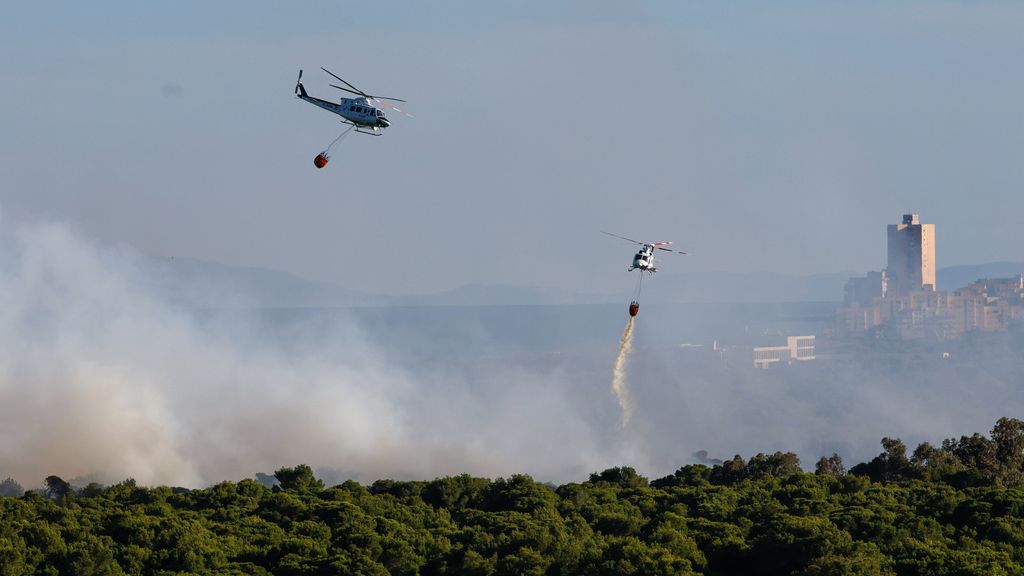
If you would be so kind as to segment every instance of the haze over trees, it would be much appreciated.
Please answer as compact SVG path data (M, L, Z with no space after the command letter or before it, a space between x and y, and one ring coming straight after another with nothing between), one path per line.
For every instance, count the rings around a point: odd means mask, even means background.
M979 434L944 441L938 448L924 442L911 452L899 439L884 438L880 455L847 471L838 455L820 458L813 473L803 472L794 453L757 454L748 460L738 456L715 465L685 465L669 476L651 481L626 466L591 474L585 481L553 487L521 474L493 480L462 475L423 481L379 480L368 486L351 481L329 488L305 465L280 469L271 477L222 483L200 490L139 486L131 479L109 487L75 488L58 476L47 476L42 488L25 492L11 478L0 485L0 575L41 574L347 574L718 575L980 575L1024 574L1024 422L1002 417L987 437Z

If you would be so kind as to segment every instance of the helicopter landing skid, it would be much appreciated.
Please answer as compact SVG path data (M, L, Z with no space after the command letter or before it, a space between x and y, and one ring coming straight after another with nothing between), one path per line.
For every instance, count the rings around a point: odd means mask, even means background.
M340 121L343 123L354 127L356 132L369 135L378 136L382 135L382 131L372 128L368 129L364 126L352 122L347 120Z

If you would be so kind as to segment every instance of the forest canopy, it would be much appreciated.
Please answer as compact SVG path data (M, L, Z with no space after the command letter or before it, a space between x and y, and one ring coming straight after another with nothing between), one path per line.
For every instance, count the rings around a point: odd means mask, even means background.
M804 471L794 453L757 454L746 460L739 456L715 465L687 464L668 476L650 481L628 466L593 473L584 481L551 487L522 474L494 480L463 475L424 481L379 480L367 486L351 481L328 487L304 464L238 482L225 482L200 490L138 486L132 479L107 487L93 484L79 488L54 475L41 480L42 488L25 491L11 478L0 483L0 576L28 574L274 574L655 575L699 574L808 575L983 575L1024 573L1024 422L1003 417L987 436L975 434L909 450L900 439L884 438L880 455L847 471L839 455L820 458L813 472Z

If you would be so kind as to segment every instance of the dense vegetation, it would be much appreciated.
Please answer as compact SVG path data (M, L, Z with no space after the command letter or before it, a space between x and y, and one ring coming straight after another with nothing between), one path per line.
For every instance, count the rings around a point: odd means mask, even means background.
M306 465L278 470L273 488L256 480L226 482L201 490L139 487L131 480L109 487L91 485L78 490L54 475L45 480L45 490L24 492L11 479L0 483L0 531L0 575L57 574L484 574L627 574L974 575L1024 574L1024 421L1001 418L988 438L977 434L947 441L937 448L924 443L909 455L901 441L885 438L881 455L846 472L838 455L818 461L815 473L803 473L793 453L758 454L748 461L738 457L715 466L690 465L652 483L629 468L614 468L593 475L585 482L552 487L522 476L491 480L466 475L426 481L378 481L367 487L354 482L326 488Z

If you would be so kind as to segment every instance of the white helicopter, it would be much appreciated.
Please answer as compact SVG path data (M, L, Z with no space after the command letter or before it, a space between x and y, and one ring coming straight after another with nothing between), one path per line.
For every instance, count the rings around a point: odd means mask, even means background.
M608 235L628 241L641 246L640 250L635 254L631 265L627 271L638 270L642 272L654 273L658 270L654 266L654 251L655 249L673 253L686 254L686 252L672 250L664 246L670 246L673 242L652 242L650 243L638 241L607 232L602 232Z
M331 84L332 87L357 95L358 98L343 98L337 103L309 96L301 82L302 70L300 70L295 90L296 95L300 99L341 116L344 123L352 125L356 132L378 136L382 135L382 130L390 126L390 122L386 117L384 111L376 105L386 106L400 113L412 116L388 104L383 101L406 102L401 99L367 94L326 69L321 67L323 71L342 82L346 87Z
M640 270L635 295L628 308L628 313L630 317L636 317L639 311L639 299L642 291L643 273L646 272L652 274L658 270L654 265L655 250L660 250L672 253L686 254L685 252L672 250L664 246L670 246L673 242L642 242L607 232L602 231L603 233L641 246L640 250L635 254L631 265L627 271Z

